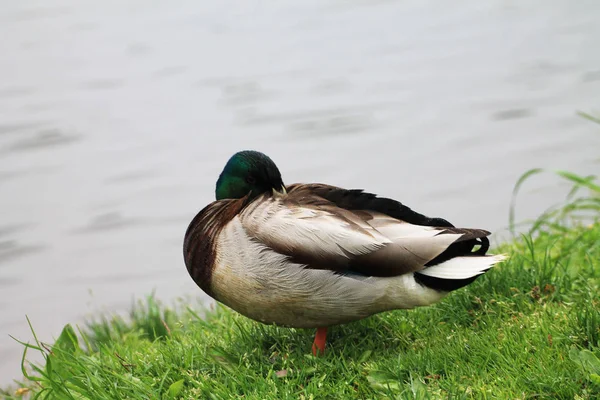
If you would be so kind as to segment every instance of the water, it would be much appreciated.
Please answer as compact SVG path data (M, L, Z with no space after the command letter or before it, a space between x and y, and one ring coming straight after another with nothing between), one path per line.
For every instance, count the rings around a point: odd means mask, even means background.
M29 316L41 338L49 342L67 322L78 322L97 310L124 311L136 299L153 291L167 302L179 296L201 294L186 273L181 254L182 236L193 215L213 198L214 183L226 159L237 150L251 148L267 152L279 165L286 182L323 182L349 187L358 187L399 199L421 212L446 218L458 225L499 230L506 226L510 191L519 174L532 167L563 168L583 173L599 173L599 127L574 115L577 110L595 110L600 90L600 3L596 1L440 1L341 1L220 2L120 0L89 2L75 0L4 1L0 11L0 147L0 351L2 384L18 376L21 347L6 335L30 340L25 315ZM518 218L532 217L564 195L565 189L550 178L538 178L520 200Z

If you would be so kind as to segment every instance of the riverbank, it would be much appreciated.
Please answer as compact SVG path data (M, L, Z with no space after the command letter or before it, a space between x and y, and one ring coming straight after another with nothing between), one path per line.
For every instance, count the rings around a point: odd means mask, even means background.
M5 394L10 399L40 391L49 398L128 398L132 399L185 398L245 398L268 399L299 398L446 398L451 395L461 398L568 398L591 399L600 395L600 223L567 228L552 224L534 238L524 236L495 250L509 254L510 258L466 288L453 293L436 306L409 311L388 312L362 321L331 329L326 356L315 358L309 353L314 332L263 326L221 307L202 316L190 309L175 311L159 306L151 299L132 313L132 322L117 319L89 324L82 338L74 339L68 326L53 347L40 344L27 350L44 352L47 364L30 373L37 380Z

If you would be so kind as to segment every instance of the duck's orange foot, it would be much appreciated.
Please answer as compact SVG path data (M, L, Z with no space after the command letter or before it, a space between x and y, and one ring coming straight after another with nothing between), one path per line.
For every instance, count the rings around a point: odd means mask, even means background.
M321 327L323 328L318 328L315 337L312 348L312 352L314 356L317 356L319 352L324 355L325 350L327 330L327 327Z

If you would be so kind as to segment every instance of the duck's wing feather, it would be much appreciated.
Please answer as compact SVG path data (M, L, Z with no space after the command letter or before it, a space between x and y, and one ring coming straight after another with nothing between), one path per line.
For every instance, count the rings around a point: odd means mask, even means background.
M417 212L398 201L384 197L380 197L372 193L365 192L361 189L345 189L338 187L319 183L311 184L297 184L287 185L287 192L296 196L317 196L333 203L339 207L349 210L367 210L374 211L411 224L441 227L454 227L451 223L441 218L431 218Z
M294 262L304 264L308 268L327 269L342 273L358 273L369 276L395 276L421 270L432 260L444 252L451 245L462 237L463 233L425 225L417 225L396 219L376 211L364 210L347 210L326 199L309 193L291 191L285 196L265 196L254 201L241 212L240 219L248 235L254 240L267 248L290 257Z
M452 258L468 255L485 255L490 245L487 236L491 235L489 231L478 229L457 228L445 219L436 217L431 218L415 211L398 201L368 193L360 189L344 189L339 187L318 183L316 184L295 184L287 186L287 191L301 197L317 196L333 203L337 206L349 210L367 210L377 212L388 216L394 219L401 220L416 225L444 228L444 233L461 235L453 244L440 255L428 262L428 266L436 265Z

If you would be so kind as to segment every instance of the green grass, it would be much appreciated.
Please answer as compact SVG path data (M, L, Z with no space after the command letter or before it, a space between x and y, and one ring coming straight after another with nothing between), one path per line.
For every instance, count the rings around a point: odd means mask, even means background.
M331 329L326 356L315 358L309 353L314 331L288 329L261 325L221 306L202 317L191 309L175 312L158 305L152 298L137 307L129 322L116 318L91 323L78 338L68 325L51 349L35 341L28 350L43 352L47 365L35 367L26 385L37 398L94 399L245 398L249 399L404 398L563 398L594 399L600 395L600 223L557 231L540 231L535 240L527 237L498 249L510 253L510 259L466 288L453 293L442 302L432 307L385 313L365 320ZM17 398L12 391L5 394L8 398Z
M509 229L515 238L515 226L528 225L528 235L535 235L537 231L545 229L554 231L567 230L573 221L585 221L600 215L600 186L597 182L597 177L593 175L587 176L581 176L568 171L560 170L553 171L542 168L534 168L523 173L514 186L509 209ZM537 218L533 221L526 221L516 224L515 220L517 196L524 184L530 180L536 175L549 172L562 180L572 184L572 188L564 201L546 210ZM600 118L584 112L577 112L578 115L600 126ZM582 190L587 190L587 194L582 196L580 194Z

